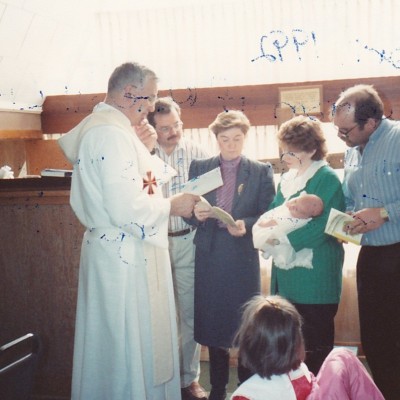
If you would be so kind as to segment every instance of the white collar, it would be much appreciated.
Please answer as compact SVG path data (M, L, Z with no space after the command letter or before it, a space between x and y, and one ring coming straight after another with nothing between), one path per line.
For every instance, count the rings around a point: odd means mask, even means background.
M302 175L297 176L298 169L290 169L289 171L282 175L281 180L280 186L283 197L286 199L303 190L307 183L322 166L327 165L327 161L324 160L314 161L312 163Z

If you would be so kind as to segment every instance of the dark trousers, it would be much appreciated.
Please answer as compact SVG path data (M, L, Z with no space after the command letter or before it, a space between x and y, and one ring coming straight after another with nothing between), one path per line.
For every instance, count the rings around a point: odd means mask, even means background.
M384 396L386 400L399 399L400 395L400 243L386 246L363 246L360 251L357 264L357 282L361 340L363 349L374 380Z
M209 399L214 400L225 399L226 391L226 387L229 381L229 348L212 347L208 346L209 354L209 361L210 375L211 391ZM254 374L251 371L241 365L240 361L239 359L238 368L238 379L240 384Z
M303 334L305 342L306 354L306 358L305 362L309 369L316 376L324 360L333 348L334 342L334 318L338 309L338 304L294 304L299 313L303 319Z

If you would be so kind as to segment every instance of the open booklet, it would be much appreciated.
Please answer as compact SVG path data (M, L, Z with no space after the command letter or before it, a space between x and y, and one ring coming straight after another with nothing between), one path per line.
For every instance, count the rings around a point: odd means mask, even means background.
M344 225L348 223L353 221L353 217L350 215L333 208L331 208L327 223L325 229L325 233L326 233L346 242L350 242L355 244L360 245L362 236L362 234L358 234L350 235L343 231Z
M220 167L218 167L199 176L193 178L188 181L179 187L179 191L183 193L187 193L201 196L223 185Z
M201 200L197 203L197 206L203 207L208 209L211 208L213 212L215 217L222 222L233 227L236 227L236 224L232 216L227 212L220 208L216 206L211 206L211 205L205 198L201 196Z

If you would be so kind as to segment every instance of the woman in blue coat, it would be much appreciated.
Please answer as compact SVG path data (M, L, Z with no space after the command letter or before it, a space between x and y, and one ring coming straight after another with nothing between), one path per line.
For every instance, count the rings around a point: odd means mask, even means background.
M275 194L275 188L273 178L273 170L270 164L250 160L242 155L245 138L250 126L249 119L240 111L221 112L209 128L215 134L220 151L219 155L209 159L192 161L189 172L190 179L203 174L220 166L224 185L204 196L212 206L217 206L230 213L235 221L235 226L227 225L216 219L211 208L200 204L195 207L194 213L196 218L191 221L198 225L194 241L196 247L195 262L195 300L194 331L195 339L198 343L208 346L210 359L210 381L212 388L209 399L214 400L225 399L229 373L229 349L240 322L242 306L253 296L260 293L260 272L258 251L254 248L252 240L252 227L262 213L266 211ZM239 368L239 382L248 377L243 369Z

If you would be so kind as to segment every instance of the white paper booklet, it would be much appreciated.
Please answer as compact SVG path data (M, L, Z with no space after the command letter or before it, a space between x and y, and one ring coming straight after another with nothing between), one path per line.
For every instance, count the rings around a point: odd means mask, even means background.
M180 187L180 192L192 194L201 196L223 185L223 182L221 174L220 167L218 167L204 174L197 177L193 178Z
M346 242L350 242L355 244L360 245L362 234L358 234L352 235L346 233L343 230L344 225L348 223L353 221L353 217L350 215L333 208L331 208L327 223L325 229L325 233L326 233Z
M195 205L206 208L211 208L216 218L224 223L233 227L236 227L236 224L233 218L230 214L219 207L215 206L211 206L211 204L203 197L201 197L201 200Z

